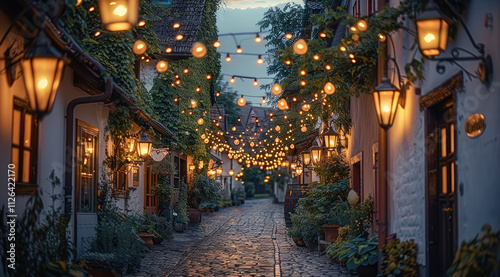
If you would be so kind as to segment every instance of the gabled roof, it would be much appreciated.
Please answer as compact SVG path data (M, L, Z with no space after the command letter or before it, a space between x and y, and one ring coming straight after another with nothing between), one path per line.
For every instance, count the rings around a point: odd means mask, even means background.
M156 15L161 18L160 20L155 22L154 26L159 39L160 46L164 49L168 47L172 47L172 53L168 54L163 54L167 57L184 56L191 56L191 49L195 41L196 42L205 6L205 0L173 0L168 15L161 9L156 9L157 13ZM180 41L175 40L176 34L182 34L184 38ZM174 23L180 23L180 28L176 29L172 27Z

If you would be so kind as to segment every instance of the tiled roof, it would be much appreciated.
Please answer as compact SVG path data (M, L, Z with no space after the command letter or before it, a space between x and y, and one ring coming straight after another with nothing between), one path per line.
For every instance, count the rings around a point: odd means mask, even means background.
M205 5L205 0L173 0L170 9L169 15L164 14L161 9L157 9L157 16L162 18L155 23L154 26L158 36L160 45L163 48L172 47L172 55L181 54L191 54L191 50L192 46L197 39L198 31L200 26ZM185 37L180 41L176 41L175 36L180 33ZM180 28L176 29L172 28L174 23L180 23Z

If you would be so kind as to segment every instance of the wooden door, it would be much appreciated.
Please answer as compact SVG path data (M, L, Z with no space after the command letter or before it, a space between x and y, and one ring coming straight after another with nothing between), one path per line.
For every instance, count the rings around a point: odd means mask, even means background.
M144 181L145 185L144 193L145 197L144 204L144 212L145 214L152 213L156 213L158 207L157 198L154 194L154 187L157 183L157 174L152 172L152 166L147 166L145 169L145 179L144 177L145 183Z
M449 98L435 105L428 110L426 128L427 132L426 141L427 167L427 237L429 276L446 276L446 271L451 264L457 245L456 216L457 218L456 199L455 150L456 146L455 137L456 121L454 101L450 96Z

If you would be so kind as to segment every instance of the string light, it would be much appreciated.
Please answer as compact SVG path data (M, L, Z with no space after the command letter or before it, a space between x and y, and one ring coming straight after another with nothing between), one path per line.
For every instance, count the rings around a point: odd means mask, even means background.
M220 47L221 45L222 44L218 41L216 41L213 43L213 47L216 48Z
M293 61L289 59L286 59L285 62L285 64L290 66L291 64L292 66Z
M365 31L366 30L368 26L366 22L367 21L365 21L361 19L361 20L358 21L356 25L357 25L358 30L363 31Z
M255 42L258 43L260 43L262 40L258 33L257 33L255 38Z
M286 33L285 36L285 38L289 40L293 38L293 35L290 33Z
M257 80L258 79L254 79L253 85L256 86L260 85L259 84Z
M286 110L288 106L288 105L285 99L283 98L281 98L278 102L278 109L282 110Z
M161 60L157 63L156 68L159 73L161 73L166 72L168 69L168 63L166 61L162 60Z
M230 80L230 83L235 83L235 78L233 75Z
M279 83L275 83L272 88L271 90L272 94L277 96L281 94L282 90L282 88Z
M357 30L355 26L351 26L350 29L352 32L356 32Z
M320 56L316 54L313 56L313 59L317 61L320 60Z
M324 91L327 95L331 95L335 92L335 88L334 84L330 83L332 82L327 82L324 86Z
M198 126L199 125L203 125L204 123L204 119L203 118L199 118L197 121Z
M339 49L341 52L346 52L347 50L348 49L344 46L340 46Z
M147 51L147 46L145 42L141 40L136 40L133 45L132 49L134 54L139 55L141 55Z
M306 41L304 39L300 38L293 44L293 50L296 54L301 55L302 55L306 54L308 50L308 46Z
M231 60L230 54L228 53L225 59L227 61L225 62L230 62Z
M93 12L95 10L95 6L94 8L93 6L89 8L89 12Z
M201 90L202 89L198 86L196 89L196 92L200 92Z
M241 54L243 51L240 45L238 45L236 51L236 53Z
M258 64L263 64L264 62L264 61L261 56L262 55L259 55L257 61Z
M207 80L210 80L212 78L211 74L207 74L206 77Z
M184 38L182 34L177 34L179 35L175 35L177 36L175 37L177 41L179 41L183 39Z
M172 48L168 47L167 47L165 51L167 53L171 53L172 52Z
M94 34L95 37L97 37L102 33L100 31L96 31Z
M180 28L180 23L174 23L173 26L173 28L178 29L176 28Z
M217 97L218 97L222 94L220 92L216 92L215 95Z
M193 56L196 58L201 58L205 56L207 52L207 47L206 49L205 45L200 42L195 42L193 46L191 51Z
M183 71L184 74L186 74L189 73L189 69L188 68L186 68ZM178 78L178 77L175 77ZM179 76L177 75L177 76Z
M380 33L379 32L378 37L379 41L384 42L386 40L386 36L384 34Z
M306 86L307 83L306 80L302 80L301 79L300 84L302 87Z
M238 99L237 104L240 106L244 106L246 105L246 101L243 96L243 95Z
M262 104L266 104L267 101L265 97L262 97Z
M331 65L327 65L329 64L325 65L325 70L329 71L330 70L332 69Z
M326 33L322 32L318 35L322 38L326 38L327 37Z

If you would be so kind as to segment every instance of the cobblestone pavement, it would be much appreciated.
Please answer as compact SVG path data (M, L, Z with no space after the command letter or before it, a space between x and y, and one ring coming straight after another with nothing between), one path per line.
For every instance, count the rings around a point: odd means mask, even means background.
M183 233L175 233L175 240L168 242L164 242L160 245L155 245L142 262L139 272L127 276L141 277L146 276L293 276L337 276L341 277L352 276L350 272L333 264L327 256L320 256L318 252L312 252L303 247L297 247L288 236L284 221L282 204L273 204L271 199L260 199L256 200L248 200L241 206L222 209L215 213L203 214L202 223L198 225L192 225Z

